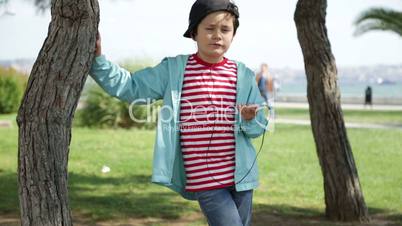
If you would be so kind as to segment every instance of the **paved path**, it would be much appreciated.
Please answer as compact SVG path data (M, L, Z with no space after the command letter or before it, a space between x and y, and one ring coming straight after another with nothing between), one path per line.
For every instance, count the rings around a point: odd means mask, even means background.
M368 110L385 111L402 111L402 105L375 105L371 108L361 105L357 104L343 104L341 109L361 110L365 110L370 111ZM402 124L372 123L362 123L346 122L346 128L359 128L382 129L395 129L402 130ZM310 120L302 119L296 119L282 118L278 117L275 121L275 123L283 124L306 125L311 125ZM308 109L308 103L299 103L279 102L275 102L274 108L291 108L304 109ZM402 112L401 115L402 118Z
M372 108L368 107L364 107L364 105L354 104L342 104L342 109L362 110L373 110L392 111L402 111L402 105L373 105L373 107ZM308 109L308 103L299 103L279 102L275 102L275 107L278 108L291 108Z
M11 121L7 120L0 120L0 128L11 128L12 126L12 125Z
M346 122L346 124L345 124L347 128L357 128L376 129L393 129L402 130L402 124L390 124L370 123L360 123ZM310 120L296 119L277 118L274 123L283 124L303 125L311 125L311 124Z

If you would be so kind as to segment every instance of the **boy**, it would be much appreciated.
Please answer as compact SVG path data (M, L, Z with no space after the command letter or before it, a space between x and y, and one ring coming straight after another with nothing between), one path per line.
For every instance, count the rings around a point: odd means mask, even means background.
M101 52L100 37L97 41L96 57L90 73L97 83L111 95L128 102L163 99L164 106L159 115L154 153L152 182L163 185L177 192L185 198L198 201L209 225L222 226L250 225L251 220L252 198L253 191L258 185L258 170L255 164L256 154L250 140L263 134L267 123L263 113L259 108L264 102L255 83L254 73L243 64L223 57L230 46L239 24L238 19L239 15L237 6L228 0L197 0L191 8L188 28L184 36L197 42L198 53L166 58L155 67L143 69L132 74L105 59Z

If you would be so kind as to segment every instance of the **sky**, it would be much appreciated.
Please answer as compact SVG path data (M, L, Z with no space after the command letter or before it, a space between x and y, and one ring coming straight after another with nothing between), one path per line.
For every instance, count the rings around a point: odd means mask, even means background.
M180 54L196 53L196 43L192 40L182 36L188 25L188 16L193 0L99 0L101 13L99 29L102 37L102 52L111 60L117 62L130 58L145 58L152 59L156 62L167 56L174 56ZM263 61L275 68L285 68L300 69L304 68L302 53L297 38L296 28L293 20L293 16L297 0L285 0L281 1L267 0L236 0L240 13L240 25L231 47L226 56L231 59L240 60L252 68L257 68ZM363 66L382 64L401 64L402 56L402 38L390 32L371 32L359 37L353 36L354 28L353 21L364 10L375 6L388 7L402 11L402 0L328 0L327 17L328 34L338 67ZM0 60L4 60L20 58L36 58L47 35L48 26L50 21L50 10L41 15L33 6L33 0L9 0L9 4L0 8L0 15L6 10L16 15L0 16Z

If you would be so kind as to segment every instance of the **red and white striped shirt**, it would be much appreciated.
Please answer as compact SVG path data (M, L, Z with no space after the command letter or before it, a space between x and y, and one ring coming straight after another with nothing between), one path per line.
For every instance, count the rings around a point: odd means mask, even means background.
M220 63L214 64L210 64L202 60L195 54L189 57L185 70L181 97L180 120L180 134L181 148L183 156L187 182L185 190L193 192L221 188L234 185L235 151L234 122L236 95L237 69L236 63L225 58Z

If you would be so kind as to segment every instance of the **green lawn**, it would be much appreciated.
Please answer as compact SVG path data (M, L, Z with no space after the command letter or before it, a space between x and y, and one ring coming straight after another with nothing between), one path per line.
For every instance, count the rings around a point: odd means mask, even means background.
M15 122L16 118L16 114L0 114L0 120L8 120L14 122Z
M138 130L104 130L80 128L74 128L69 159L69 195L73 213L78 213L95 221L109 219L140 218L175 219L196 214L200 211L196 202L186 201L166 188L150 183L154 135L154 131ZM273 215L285 219L297 218L300 222L310 222L312 218L322 218L324 210L322 179L310 127L306 126L276 125L274 133L267 133L263 149L258 158L261 184L254 194L254 225L263 225L267 215ZM366 201L372 215L378 215L402 223L402 176L401 172L402 152L402 130L348 129L348 133L353 149ZM0 213L18 213L18 203L16 174L17 162L17 126L10 128L0 128ZM102 174L101 169L104 164L112 169L109 174ZM190 225L205 225L205 220L194 220ZM257 139L254 146L259 147L261 139ZM0 116L1 119L16 117L15 116ZM315 225L333 225L321 222Z

